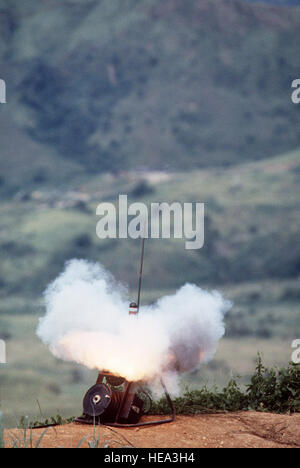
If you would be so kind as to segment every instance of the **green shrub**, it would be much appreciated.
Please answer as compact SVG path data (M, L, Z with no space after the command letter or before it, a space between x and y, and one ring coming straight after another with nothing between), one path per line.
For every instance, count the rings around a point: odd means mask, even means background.
M291 363L287 368L277 369L273 368L269 369L264 366L260 355L258 355L257 364L255 371L245 392L242 391L235 379L231 379L227 386L221 392L214 388L210 390L205 386L200 390L186 391L183 396L174 400L174 404L176 409L177 414L194 414L205 413L228 412L251 410L280 413L291 413L300 411L300 366ZM162 398L161 400L155 403L152 410L153 414L168 414L170 410L166 399Z
M278 413L293 412L300 411L300 366L291 363L287 368L275 369L269 369L264 366L259 355L257 362L256 373L251 377L251 382L247 390L250 408L260 411L269 411Z

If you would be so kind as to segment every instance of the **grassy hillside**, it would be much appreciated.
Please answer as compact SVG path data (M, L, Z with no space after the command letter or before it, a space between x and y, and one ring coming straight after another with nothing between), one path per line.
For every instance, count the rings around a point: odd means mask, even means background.
M14 174L20 174L19 185L55 181L54 170L41 170L46 160L66 182L78 165L86 171L99 172L139 168L176 170L196 167L225 166L248 160L261 159L299 146L299 135L294 126L299 109L291 103L291 81L297 77L299 69L300 13L290 9L283 10L236 0L191 0L141 1L108 0L80 2L74 0L45 2L2 0L0 4L2 45L0 51L1 72L8 85L8 102L4 112L10 112L14 125L35 141L24 145L11 143L16 132L15 128L7 128L9 138L0 155L0 171L11 191L15 190ZM29 174L17 163L9 174L1 167L11 144L11 152L18 153L18 162L27 159L33 145L38 154ZM66 162L60 163L58 172L55 165L58 158Z
M204 248L198 251L187 251L182 240L147 240L144 284L145 300L150 301L167 292L175 289L188 281L207 287L229 289L236 306L228 323L228 333L234 336L241 335L278 336L289 335L297 324L297 303L300 293L297 280L300 270L300 254L298 236L300 225L299 182L300 152L297 151L261 162L242 164L226 170L210 169L181 173L168 174L148 172L140 173L129 172L116 179L112 176L96 176L87 180L87 184L73 185L72 190L60 186L55 190L44 189L19 193L13 201L2 202L0 209L2 228L0 235L0 283L1 313L33 312L31 300L39 299L45 287L63 268L65 261L76 257L102 262L122 282L128 284L134 297L136 293L140 243L133 240L99 240L96 235L96 206L103 201L117 202L119 193L132 193L129 201L138 200L149 204L155 201L197 201L206 203L206 239Z

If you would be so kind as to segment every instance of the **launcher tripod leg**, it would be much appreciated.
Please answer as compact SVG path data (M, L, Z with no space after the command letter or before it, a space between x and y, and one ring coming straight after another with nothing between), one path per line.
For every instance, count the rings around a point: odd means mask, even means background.
M129 428L142 427L146 427L160 425L174 422L176 417L176 411L174 405L165 385L162 379L161 378L161 383L165 393L166 398L170 407L172 414L171 418L167 419L154 421L144 422L133 424L122 424L115 422L117 423L104 423L105 426L120 428ZM129 384L129 388L130 386L132 384Z

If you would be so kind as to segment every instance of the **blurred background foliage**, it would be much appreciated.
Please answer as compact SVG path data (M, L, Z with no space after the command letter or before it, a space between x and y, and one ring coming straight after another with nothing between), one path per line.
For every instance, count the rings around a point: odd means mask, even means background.
M14 415L35 412L38 398L46 415L62 412L67 416L80 412L82 394L95 375L75 366L55 361L33 335L38 317L43 313L42 292L62 269L67 260L76 257L102 262L121 282L128 284L131 297L135 299L140 244L132 240L99 240L96 235L96 206L103 201L117 202L119 194L129 194L129 202L202 202L206 204L205 247L198 251L186 251L182 241L151 240L147 242L143 302L151 302L189 281L206 288L222 290L234 305L226 320L226 338L221 344L215 361L184 381L196 386L205 382L223 385L232 371L242 373L246 384L258 349L264 351L267 365L286 364L291 355L290 340L299 337L300 259L300 160L299 107L291 103L291 81L299 77L300 9L290 7L275 7L265 4L293 2L250 2L239 0L64 0L34 1L0 0L0 75L7 83L7 104L0 106L1 147L0 152L0 338L7 340L9 365L0 369L0 399L8 420L13 424Z

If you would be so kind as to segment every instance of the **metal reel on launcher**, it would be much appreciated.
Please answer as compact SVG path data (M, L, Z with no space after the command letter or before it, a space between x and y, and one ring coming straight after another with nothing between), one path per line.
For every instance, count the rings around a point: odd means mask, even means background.
M96 385L90 388L86 394L83 401L83 416L75 420L78 422L93 424L96 422L109 425L118 424L125 425L138 423L144 413L145 403L137 394L137 385L133 383L129 383L125 379L108 374L99 374Z

